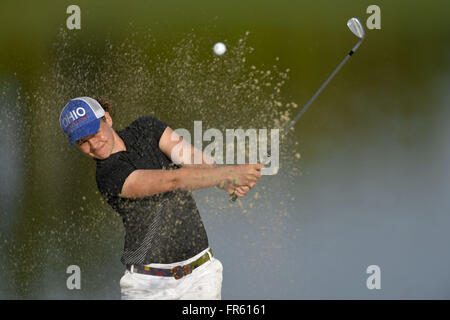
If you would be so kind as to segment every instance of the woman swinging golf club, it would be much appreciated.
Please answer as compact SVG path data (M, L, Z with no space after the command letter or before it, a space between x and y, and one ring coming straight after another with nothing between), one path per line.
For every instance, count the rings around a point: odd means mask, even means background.
M179 143L185 143L164 122L152 117L140 117L123 130L117 131L113 129L112 106L108 100L79 97L69 101L62 111L60 117L61 128L68 137L73 148L74 144L85 154L96 161L96 178L98 189L107 202L122 218L125 230L124 250L121 260L126 267L126 271L120 282L122 299L221 299L222 266L219 260L214 257L208 243L208 238L193 196L190 191L215 186L243 198L261 176L260 170L264 166L260 164L217 167L209 162L204 154L201 164L193 165L194 148L190 146L191 153L176 155L177 159L173 159L172 150ZM181 152L187 148L181 148Z

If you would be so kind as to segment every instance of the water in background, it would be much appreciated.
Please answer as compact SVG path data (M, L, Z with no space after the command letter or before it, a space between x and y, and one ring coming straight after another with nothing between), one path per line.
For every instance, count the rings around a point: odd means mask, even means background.
M39 79L38 88L30 94L24 94L18 89L18 101L13 105L6 98L4 104L14 107L15 112L4 116L2 120L20 122L26 133L14 138L27 147L20 160L25 162L34 159L27 167L33 199L32 207L25 207L23 219L33 222L15 226L19 235L8 242L6 235L2 248L7 256L3 269L14 266L14 274L19 277L17 284L19 293L32 296L37 289L43 298L64 297L68 294L61 279L62 274L55 276L71 259L84 270L93 270L99 265L105 264L103 257L109 250L119 256L123 239L121 223L116 215L101 198L96 188L93 162L72 151L59 127L58 117L61 109L70 98L81 96L103 97L112 100L116 109L115 128L120 129L139 116L152 115L168 123L173 128L191 128L194 120L202 120L204 129L217 128L225 135L225 128L282 128L290 118L290 110L297 108L297 104L285 101L280 90L288 78L287 71L279 71L275 64L266 71L245 62L252 49L246 43L247 32L238 39L227 41L233 50L221 58L211 54L207 40L197 40L195 33L186 34L181 42L169 45L169 55L160 56L154 47L156 41L150 33L143 35L148 47L141 49L137 43L138 32L117 45L107 39L98 58L92 53L93 43L86 42L87 53L82 51L67 30L61 29L53 46L51 66ZM227 195L223 192L206 196L205 201L215 203L216 216L229 207ZM58 281L64 286L55 288L46 284ZM111 268L103 268L107 272L118 267L111 262ZM284 152L292 153L294 149L282 148ZM93 248L92 242L99 246L97 251ZM263 206L262 202L255 201L255 205ZM101 280L96 276L95 284ZM4 212L14 212L7 208ZM13 127L8 133L17 130ZM242 206L241 200L236 204Z
M325 2L314 5L280 3L273 7L266 2L236 11L230 7L216 11L204 5L204 15L186 8L186 15L197 15L204 26L193 30L182 24L169 25L182 10L161 15L165 9L152 8L151 15L168 18L166 23L154 24L155 31L133 25L114 31L124 37L85 32L78 33L51 26L49 43L41 42L45 50L33 46L28 34L17 35L31 46L25 50L0 51L0 58L8 63L1 66L0 119L1 157L0 298L114 299L120 297L118 282L123 272L120 259L123 243L123 227L119 217L102 200L96 188L93 162L71 149L58 125L59 111L70 98L84 95L109 97L116 104L115 127L122 128L137 117L145 114L154 115L174 127L192 129L194 120L200 120L209 128L282 128L309 98L346 54L356 40L343 26L348 16L365 14L364 7L344 1L341 7L322 6ZM276 176L264 177L247 198L231 206L223 192L215 189L194 192L214 252L224 265L223 299L308 298L448 298L450 285L447 275L450 256L444 245L449 241L448 163L449 47L443 41L449 33L442 3L434 0L411 9L402 1L391 4L382 2L382 31L368 31L365 42L308 111L282 145L280 173ZM66 268L73 263L81 267L83 289L70 291L66 286ZM366 268L371 264L379 265L382 271L381 290L368 290ZM108 16L100 6L91 8L83 23L104 23ZM219 39L227 44L228 52L222 57L213 56L211 48ZM122 20L155 21L155 17L131 17L121 14ZM171 38L161 31L169 27L177 35ZM311 22L327 21L312 30ZM223 18L211 22L211 12ZM29 64L22 56L31 51ZM20 28L1 28L20 33ZM0 40L9 40L0 31Z

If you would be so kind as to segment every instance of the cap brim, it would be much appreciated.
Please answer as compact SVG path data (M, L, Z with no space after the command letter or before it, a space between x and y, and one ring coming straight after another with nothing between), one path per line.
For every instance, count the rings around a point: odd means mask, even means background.
M73 148L76 141L84 137L97 133L99 129L100 125L100 119L96 119L86 124L85 124L77 130L72 132L69 138L69 140Z

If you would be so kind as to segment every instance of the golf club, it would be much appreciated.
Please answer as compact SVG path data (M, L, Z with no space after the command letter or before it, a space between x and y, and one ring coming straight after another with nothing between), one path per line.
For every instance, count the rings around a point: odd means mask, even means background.
M363 26L358 18L353 17L347 21L347 25L351 32L360 39L343 60L336 68L322 85L315 93L302 109L290 123L283 131L281 135L281 139L289 130L299 119L321 92L346 62L353 54L358 48L364 39L365 33ZM237 199L237 195L233 193L230 197L230 201L234 201ZM268 155L270 155L270 148L268 151Z

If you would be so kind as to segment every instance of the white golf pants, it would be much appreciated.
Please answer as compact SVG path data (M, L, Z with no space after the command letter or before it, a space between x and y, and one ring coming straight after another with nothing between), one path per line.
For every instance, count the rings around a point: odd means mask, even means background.
M222 274L223 268L220 261L210 255L211 259L192 271L192 273L184 276L177 280L173 277L156 276L137 273L126 270L120 281L121 293L122 300L221 300ZM148 264L149 267L170 269L177 266L189 264L208 252L209 248L187 260L171 264Z

